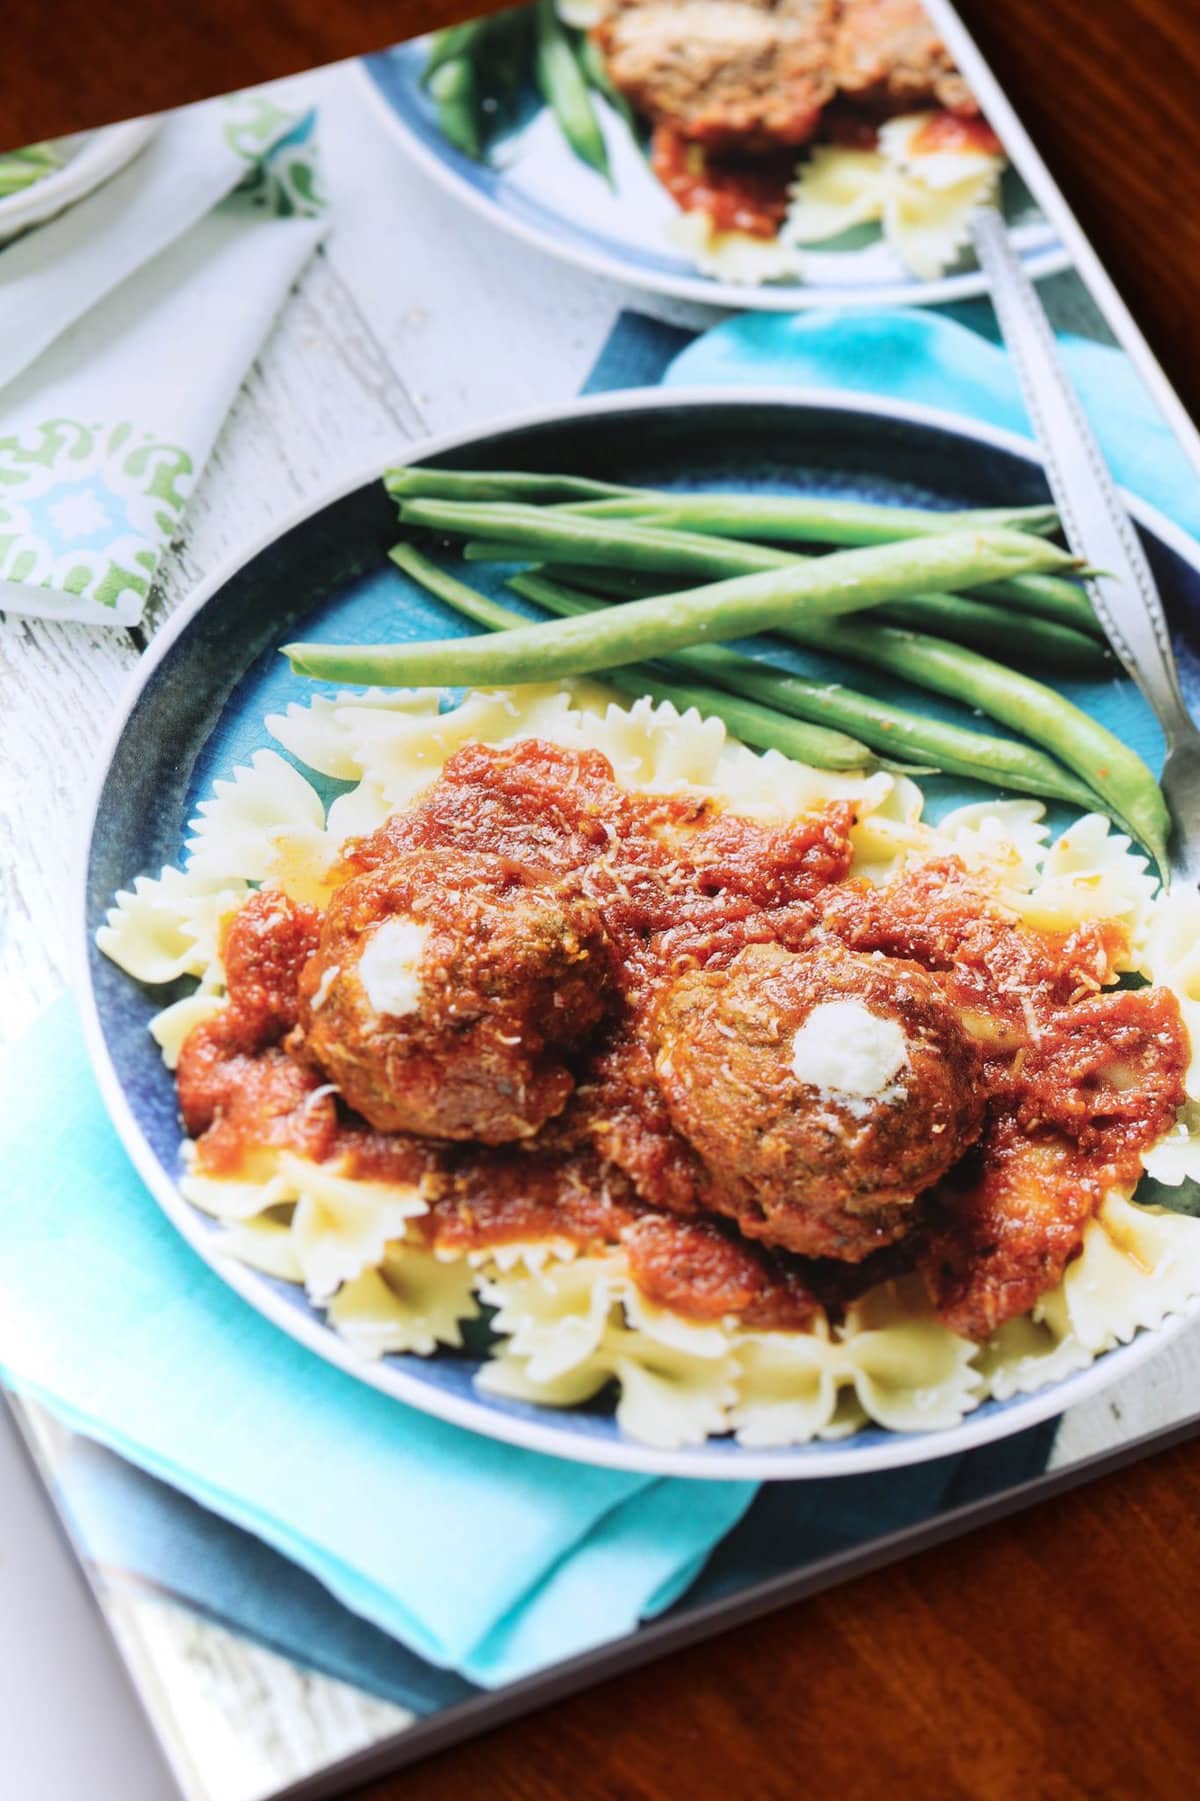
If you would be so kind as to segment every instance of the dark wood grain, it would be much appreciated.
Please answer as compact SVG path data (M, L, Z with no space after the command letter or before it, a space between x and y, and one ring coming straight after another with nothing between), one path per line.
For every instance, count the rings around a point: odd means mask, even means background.
M355 1801L617 1801L789 1801L825 1796L850 1801L1120 1801L1135 1797L1194 1797L1197 1791L1196 1606L1200 1453L1188 1446L754 1623L591 1690L362 1791Z
M601 1686L364 1791L360 1801L560 1801L782 1800L826 1793L855 1800L992 1801L1196 1795L1200 1725L1196 1696L1200 1554L1200 1445L1172 1451L1002 1523ZM1200 411L1200 369L1194 354L1200 251L1194 172L1200 165L1200 11L1191 0L960 0L960 7L1186 402ZM174 104L363 51L463 14L462 0L196 0L169 9L158 0L3 0L0 144L11 144Z

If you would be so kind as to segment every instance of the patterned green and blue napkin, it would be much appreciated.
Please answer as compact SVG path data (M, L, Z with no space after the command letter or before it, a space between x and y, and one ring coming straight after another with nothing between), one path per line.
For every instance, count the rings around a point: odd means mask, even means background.
M326 229L315 167L315 114L294 114L265 93L250 92L171 113L147 149L102 187L55 219L0 249L0 607L18 613L119 626L139 619L162 552L180 528L184 510L234 397L292 284Z

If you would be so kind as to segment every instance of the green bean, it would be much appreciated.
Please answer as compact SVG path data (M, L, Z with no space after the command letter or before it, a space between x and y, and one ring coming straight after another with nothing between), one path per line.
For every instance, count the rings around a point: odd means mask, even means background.
M762 749L772 748L816 767L842 771L870 769L877 762L868 746L837 729L830 729L817 722L803 723L752 699L740 699L705 684L665 682L653 665L633 665L607 673L604 679L624 693L670 701L681 713L691 707L722 720L739 738ZM401 569L460 613L495 632L524 627L528 619L458 581L410 545L401 544L388 553Z
M1056 529L1059 517L1053 508L986 509L947 513L818 499L701 493L653 498L653 490L634 490L625 496L581 497L572 495L558 503L565 509L584 517L630 520L635 525L752 541L805 542L852 545L975 526L1005 526L1041 534ZM1040 615L1104 641L1104 633L1084 589L1058 576L1028 576L989 587L981 597L1003 602L1021 612Z
M573 565L592 563L606 568L708 578L785 566L797 560L796 553L747 541L715 539L698 532L556 508L548 509L501 502L461 503L417 499L400 503L403 522L444 531L486 530L496 537L468 538L464 551L467 561L522 562L530 558ZM1065 593L1074 597L1070 626L1042 615L1042 590L1016 605L1037 605L1037 612L1020 611L1016 619L994 603L985 612L963 602L954 635L964 634L989 649L1032 650L1046 666L1093 674L1104 667L1091 634L1084 638L1080 613L1097 629L1085 594L1053 574L1017 577L998 585L1011 607L1025 582L1048 585L1055 602ZM929 596L930 611L910 623L946 633L959 600L946 596ZM1069 556L1048 545L1048 560L1069 565ZM996 593L997 584L988 584L987 593Z
M435 72L445 64L469 56L477 46L487 21L483 19L476 19L454 25L438 31L432 38L421 78L422 85L428 87Z
M1050 555L1063 556L1042 540L1008 531L943 535L845 551L669 595L654 597L585 617L526 626L499 639L348 646L297 643L284 648L296 672L321 679L409 686L519 682L583 674L650 658L697 642L742 636L803 616L823 617L855 611L931 588L962 586L1035 567Z
M624 519L595 519L553 509L509 503L459 503L417 499L400 504L402 523L442 532L463 534L467 539L467 560L486 560L475 546L491 542L518 553L498 560L554 560L657 572L674 577L687 574L711 579L794 565L806 559L768 546L711 538L701 534L646 526Z
M608 156L603 136L589 93L586 78L577 58L570 35L558 16L554 0L537 0L535 65L538 85L543 97L552 110L570 146L581 159L607 178L609 174Z
M483 142L482 122L474 62L469 57L461 56L441 62L428 80L429 90L436 103L439 125L444 136L455 146L477 161L481 157Z
M1047 534L1057 530L1059 519L1053 506L945 511L851 502L822 496L763 495L716 492L685 492L638 490L634 494L568 502L572 509L594 517L630 517L646 523L731 538L853 546L952 530L1001 527Z
M802 560L791 553L752 543L710 538L703 534L643 526L624 520L597 519L515 503L461 503L418 498L400 503L402 523L519 548L518 559L578 563L596 562L609 566L716 577L797 566ZM1027 547L1022 573L1075 567L1075 558L1039 537L999 530L998 534L971 527L982 540L997 534ZM914 548L952 537L959 542L968 532L898 541Z
M706 684L666 682L635 667L607 671L603 680L635 699L648 696L657 702L671 702L681 714L692 707L704 716L719 718L738 739L760 750L774 749L796 761L827 770L864 773L877 766L877 760L866 745L841 732L794 718L770 707Z
M1083 588L1072 581L1053 575L1029 575L1002 582L984 584L972 590L970 600L987 600L1011 612L1010 624L1014 633L1021 631L1021 618L1028 614L1033 624L1052 623L1089 636L1093 657L1097 644L1106 645L1106 637ZM658 591L657 578L643 577L630 569L605 569L598 566L562 567L562 578L610 597L628 599ZM505 550L506 555L492 555L478 560L521 561L511 547L493 547ZM1065 649L1068 642L1073 650L1073 641L1060 641ZM959 596L954 604L963 604L964 597Z
M792 566L810 560L763 546L706 539L699 534L686 534L638 526L626 521L587 521L532 508L533 520L517 525L511 536L466 537L463 547L465 560L475 562L570 561L623 570L658 574L660 591L665 577L678 586L682 577L710 580ZM429 529L428 520L445 510L440 503L406 503L402 522ZM485 529L493 522L480 517L478 523Z
M799 644L849 657L980 710L1053 753L1085 780L1120 824L1147 847L1166 878L1170 817L1159 786L1145 762L1118 738L1052 688L962 646L936 637L875 623L870 630L796 613L776 629Z
M876 750L917 759L939 770L1013 791L1066 802L1088 811L1103 810L1097 795L1050 757L1026 744L939 721L867 696L836 683L804 677L714 644L677 651L662 660L670 669L681 668L783 712L849 732ZM598 603L540 575L522 575L509 579L512 590L553 612L568 616L592 610ZM472 615L489 624L491 619L480 613Z
M943 636L996 656L1028 661L1081 678L1114 673L1117 665L1094 637L1045 618L1007 610L1001 605L972 596L922 595L881 608L876 616L883 622Z
M490 131L513 119L522 86L531 67L533 52L533 21L527 8L523 7L488 17L484 22L484 32L475 55L475 59L484 113Z
M1081 677L1115 672L1113 663L1096 639L1044 618L1009 612L997 604L979 601L977 589L969 595L920 595L880 607L874 616L882 622L934 633L998 655L1009 654ZM661 581L629 571L612 571L590 566L551 565L556 577L608 599L628 600L661 590ZM516 546L467 545L475 554L469 559L517 563L522 560Z
M658 490L576 476L520 471L465 471L411 465L385 472L387 490L396 496L474 500L539 500L572 505L582 512L625 517L643 513L686 511L688 528L717 535L742 536L732 525L744 523L746 536L850 546L940 531L1002 526L1042 533L1054 531L1059 519L1053 507L1026 507L945 511L843 501L836 498ZM714 505L720 518L730 520L730 530L710 521Z
M1086 591L1075 582L1051 575L1029 575L1017 580L991 584L976 591L978 597L1009 605L1024 613L1038 614L1075 629L1087 632L1102 642L1106 641L1104 630L1094 612Z
M595 40L585 33L578 39L577 48L579 62L589 85L604 98L632 132L637 131L637 120L628 100L614 85L602 52Z
M627 600L647 597L663 590L659 577L642 575L635 571L625 570L611 570L592 565L556 565L551 565L554 579L575 589L583 590L589 595L606 599Z
M386 470L383 479L387 491L396 499L419 498L481 501L586 499L636 493L638 491L591 478L559 474L505 471L467 471L420 466L398 466Z

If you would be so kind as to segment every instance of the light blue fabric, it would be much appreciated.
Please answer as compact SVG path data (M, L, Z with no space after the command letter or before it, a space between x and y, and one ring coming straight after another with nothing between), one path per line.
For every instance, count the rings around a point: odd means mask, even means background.
M93 1082L72 1002L64 1000L43 1016L0 1072L6 1112L0 1126L0 1266L14 1275L6 1284L0 1347L6 1381L50 1408L66 1425L105 1445L261 1538L316 1576L338 1599L421 1655L487 1686L506 1682L628 1632L676 1598L753 1498L754 1485L653 1480L554 1460L478 1437L412 1411L322 1362L261 1318L197 1259L149 1197L116 1138Z
M669 386L760 384L781 387L826 387L891 397L962 414L1028 436L1032 432L1008 355L992 338L995 328L991 307L979 301L956 309L957 319L932 311L889 309L780 315L761 313L739 315L699 337L674 359L663 380ZM1057 336L1064 365L1088 413L1111 470L1130 491L1155 504L1177 524L1200 537L1200 479L1123 351L1068 332Z

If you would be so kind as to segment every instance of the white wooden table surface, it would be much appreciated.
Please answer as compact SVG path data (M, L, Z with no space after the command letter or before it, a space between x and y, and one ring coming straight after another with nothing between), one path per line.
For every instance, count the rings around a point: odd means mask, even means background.
M623 306L699 328L717 315L600 280L519 245L432 187L391 139L354 68L342 66L281 85L279 91L319 106L322 167L335 221L242 389L163 569L144 626L147 638L199 581L282 518L357 472L398 459L415 440L567 399L578 391ZM72 978L76 863L97 753L140 652L139 634L9 618L0 621L0 874L7 888L0 940L0 1043L15 1038ZM396 1707L306 1672L173 1604L112 1579L107 1596L118 1637L194 1796L203 1801L247 1801L403 1726L409 1717ZM1200 1334L1193 1334L1124 1384L1065 1417L1053 1458L1057 1467L1178 1420L1200 1389ZM29 1418L45 1454L53 1459L57 1429L42 1415Z

